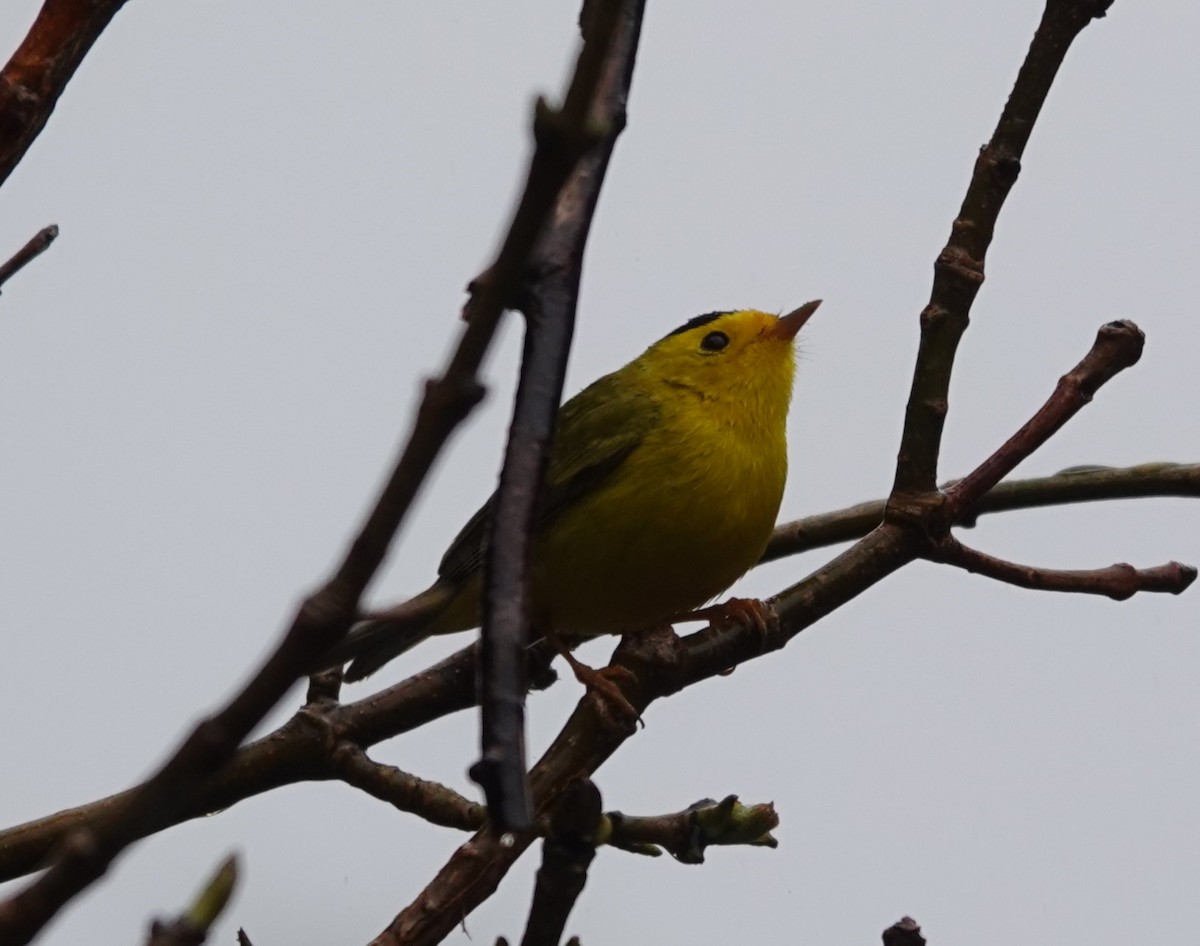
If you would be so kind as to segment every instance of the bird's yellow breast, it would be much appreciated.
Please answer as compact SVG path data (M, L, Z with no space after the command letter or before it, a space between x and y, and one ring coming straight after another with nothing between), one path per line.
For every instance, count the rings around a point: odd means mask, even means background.
M539 541L535 556L534 601L538 616L566 634L616 633L647 626L703 605L728 587L759 560L775 523L786 479L786 399L781 406L747 392L716 391L671 384L650 376L646 381L659 419L618 472L592 494L565 512Z
M533 544L532 620L568 636L624 632L650 626L699 607L726 589L760 559L775 523L787 473L786 420L794 371L793 335L800 321L789 323L765 313L749 310L700 316L663 339L620 370L597 381L563 406L546 486L547 507ZM458 585L454 601L431 629L436 634L478 625L480 588L478 532L468 525L443 561L439 580Z

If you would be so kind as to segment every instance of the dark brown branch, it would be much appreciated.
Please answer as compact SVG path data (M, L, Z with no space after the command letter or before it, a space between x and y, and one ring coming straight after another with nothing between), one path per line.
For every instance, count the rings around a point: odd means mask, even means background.
M1131 321L1115 321L1102 326L1091 349L1078 365L1062 377L1051 396L1037 413L975 470L948 488L942 515L948 524L959 518L995 486L1021 462L1041 446L1083 407L1090 403L1098 389L1121 371L1137 363L1143 350L1145 336Z
M600 826L602 806L600 792L590 780L580 779L569 784L557 799L549 815L547 836L543 843L543 861L538 871L529 915L521 946L558 946L569 914L584 887L588 869L595 855L596 833Z
M1000 482L954 525L973 526L980 515L1009 511L1105 500L1159 497L1200 497L1200 464L1149 463L1125 468L1098 466L1076 467L1050 476ZM882 521L886 500L874 500L837 510L800 519L777 526L761 563L860 538L868 533ZM942 490L951 489L955 481L942 486Z
M231 856L224 861L198 894L192 905L181 915L170 921L156 920L152 922L146 946L199 946L206 940L209 930L225 909L237 883L238 869L236 857Z
M53 224L42 229L36 234L6 262L0 266L0 288L4 285L9 279L47 249L59 235L59 227Z
M0 942L25 943L68 901L104 873L114 858L134 840L179 817L193 805L205 778L228 761L253 727L266 715L302 673L319 662L319 656L344 635L355 616L362 591L378 567L419 485L449 434L479 396L474 374L456 375L452 365L460 361L458 351L440 386L430 386L410 439L382 493L333 578L303 602L287 633L259 671L221 711L200 723L158 772L131 792L124 793L94 822L83 824L67 836L53 864L40 878L0 905Z
M116 13L123 7L125 0L46 0L24 40L0 73L0 185L6 180L46 124L59 98L84 57Z
M935 262L935 275L929 303L921 314L921 337L898 458L892 503L903 506L907 497L932 492L935 486L942 433L948 406L948 392L956 348L968 324L971 306L984 279L985 259L1001 209L1019 173L1021 158L1045 100L1071 43L1093 18L1103 16L1113 0L1047 0L1043 16L993 135L979 153L969 187L947 243Z
M882 939L884 946L925 946L926 940L922 934L920 926L912 917L905 916L883 932Z
M342 638L357 612L360 596L381 562L420 485L451 431L483 396L476 376L507 301L513 297L535 242L575 161L541 146L535 152L522 198L486 284L474 301L471 315L443 377L428 383L410 438L377 502L332 579L304 602L283 640L258 673L221 712L201 723L160 771L113 806L101 822L83 827L67 840L55 863L36 881L0 905L0 941L25 943L73 896L103 874L114 857L131 842L179 816L191 806L205 777L229 760L240 743L301 674L320 664L320 656Z
M400 810L419 814L423 819L437 825L465 830L477 830L485 821L486 809L445 785L425 780L392 766L378 763L370 759L364 750L349 742L343 742L335 749L333 762L336 773L343 781Z
M485 548L481 669L482 691L482 753L470 775L485 790L491 819L504 830L524 831L532 824L525 778L524 719L525 669L529 619L529 574L537 500L548 461L573 330L584 246L607 163L621 125L616 113L631 79L638 32L623 31L618 43L619 2L597 2L590 7L592 13L573 81L556 121L544 123L538 135L539 149L550 134L570 151L575 166L530 262L528 282L518 301L526 316L525 348L508 441Z
M535 838L531 831L505 836L487 825L461 846L412 903L402 911L382 933L372 941L373 946L431 946L441 941L463 918L493 893L502 878ZM564 728L529 774L535 810L538 815L547 812L560 792L574 780L588 777L633 731L627 720L617 720L596 697L588 694L579 703ZM614 658L649 663L673 650L678 639L667 629L622 641ZM627 699L634 695L635 675L623 675L618 684Z
M628 816L618 812L607 813L601 837L609 845L640 854L656 856L664 849L682 863L699 864L704 863L704 850L711 845L740 845L777 847L778 842L769 832L778 826L779 820L772 803L748 806L741 804L736 795L730 795L719 802L709 799L696 802L683 811L650 817Z
M939 544L930 557L941 562L1006 583L1028 589L1101 595L1124 601L1139 592L1181 593L1191 585L1197 576L1196 568L1175 562L1147 569L1137 569L1123 562L1095 570L1063 570L1039 568L1001 560L966 546L949 536Z
M145 822L141 827L142 837L181 821L208 814L277 787L301 781L336 777L329 765L329 748L345 740L365 748L450 713L476 705L474 674L478 645L471 645L430 668L365 699L345 705L315 704L305 707L276 731L240 749L225 768L199 783L194 799L173 815ZM109 817L142 788L136 788L0 832L0 879L11 879L41 868L53 849L75 829Z

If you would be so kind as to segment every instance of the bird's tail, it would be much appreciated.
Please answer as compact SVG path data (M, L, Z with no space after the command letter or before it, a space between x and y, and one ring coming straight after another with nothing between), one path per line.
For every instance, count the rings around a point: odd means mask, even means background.
M355 626L339 644L330 651L325 661L326 666L333 667L351 661L344 678L346 682L355 682L365 678L433 633L436 620L446 609L454 597L453 589L435 582L430 588L388 611L379 614Z

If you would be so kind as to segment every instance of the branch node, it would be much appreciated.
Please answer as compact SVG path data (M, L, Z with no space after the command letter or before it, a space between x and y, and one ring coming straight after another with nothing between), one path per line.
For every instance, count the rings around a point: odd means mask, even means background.
M920 926L913 918L905 916L883 932L882 937L884 946L925 946L926 941L921 932Z

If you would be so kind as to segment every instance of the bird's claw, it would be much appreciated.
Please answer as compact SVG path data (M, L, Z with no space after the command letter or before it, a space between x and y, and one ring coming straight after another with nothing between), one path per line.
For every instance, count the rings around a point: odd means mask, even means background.
M708 621L718 627L730 626L755 633L759 641L761 653L766 652L770 634L778 628L778 616L772 607L760 599L746 598L731 598L723 602L673 617L672 623L679 621ZM736 667L730 667L720 675L730 675Z

